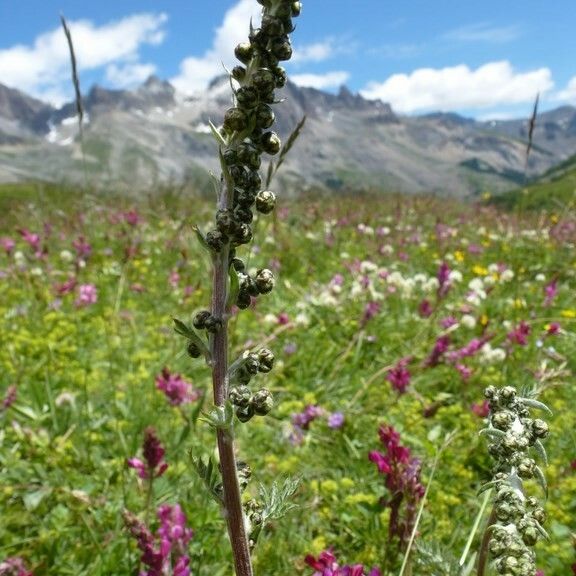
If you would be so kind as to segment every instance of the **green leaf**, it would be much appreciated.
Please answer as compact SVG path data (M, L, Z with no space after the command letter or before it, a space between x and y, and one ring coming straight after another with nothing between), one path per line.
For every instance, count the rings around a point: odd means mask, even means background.
M228 429L232 426L234 414L234 408L231 402L229 400L222 406L216 406L209 412L204 414L200 419L206 422L211 426L217 429Z
M205 340L200 336L199 336L195 330L187 325L183 322L176 318L173 318L174 324L175 324L174 329L177 333L185 337L189 340L193 342L200 350L204 356L208 364L211 360L211 354L207 344Z
M544 463L545 466L548 466L548 460L546 451L544 446L541 441L537 439L534 444L534 448L542 459Z
M479 431L480 436L481 435L487 435L497 437L503 437L507 434L503 431L495 428L486 428Z
M547 482L545 476L543 472L539 466L536 466L534 470L536 478L536 479L542 488L545 494L546 500L548 497L548 491Z
M212 134L219 145L220 146L226 146L226 142L218 130L214 125L210 119L208 123L211 130Z
M223 504L222 487L221 477L220 473L209 456L206 463L200 458L192 457L192 462L197 473L204 483L214 500L220 504Z
M52 493L52 487L43 487L36 491L28 493L23 496L23 500L25 508L29 511L33 511L38 508L38 507L44 499Z
M526 398L521 398L520 400L527 406L533 408L542 410L546 412L550 415L553 415L552 411L548 407L548 406L541 402L534 399Z
M193 229L200 244L203 248L209 252L210 252L210 249L206 241L206 239L204 235L201 231L197 226L194 226Z
M263 506L262 515L263 525L269 520L278 519L297 506L290 501L301 483L301 477L293 478L288 477L283 480L281 484L277 481L274 481L269 492L262 484L259 491Z

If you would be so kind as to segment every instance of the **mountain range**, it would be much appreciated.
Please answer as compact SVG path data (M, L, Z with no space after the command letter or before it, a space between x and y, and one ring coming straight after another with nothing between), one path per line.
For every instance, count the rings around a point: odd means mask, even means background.
M305 114L307 122L280 173L283 187L291 191L303 191L313 188L336 190L357 189L377 189L410 192L431 192L465 197L488 191L496 193L516 187L527 179L543 173L576 153L576 108L567 105L537 116L531 154L526 162L529 120L478 121L451 113L435 113L419 116L399 115L383 101L368 100L344 87L336 94L289 84L278 94L283 101L275 107L278 133L286 138ZM184 97L171 84L153 76L135 90L110 90L95 85L84 97L83 147L80 142L75 102L57 108L0 83L0 182L39 180L61 182L78 182L88 178L91 185L131 191L149 189L169 183L206 183L208 171L218 171L216 145L209 128L208 120L217 124L232 101L228 77L217 77L204 92Z

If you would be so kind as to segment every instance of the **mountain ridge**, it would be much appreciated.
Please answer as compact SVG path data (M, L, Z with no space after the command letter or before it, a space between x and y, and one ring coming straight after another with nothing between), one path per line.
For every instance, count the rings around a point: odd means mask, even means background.
M537 119L533 148L525 175L528 119L483 122L448 112L434 112L420 116L404 116L396 113L390 105L379 100L369 100L343 86L334 94L312 88L298 87L290 81L280 95L283 103L275 107L278 133L285 138L305 114L308 121L280 174L285 187L303 190L316 187L338 190L348 188L375 188L469 196L488 190L499 192L513 188L526 177L543 173L576 152L576 108L567 106L543 113ZM130 182L132 188L149 188L161 183L180 182L200 177L209 170L218 171L216 145L209 133L208 119L216 123L233 101L228 76L216 78L205 91L189 96L180 95L170 83L152 75L135 90L113 90L93 85L83 100L88 121L84 129L84 153L90 176L95 185L107 186ZM75 103L68 103L58 109L0 83L0 182L33 179L79 181L83 176L82 155L75 118Z

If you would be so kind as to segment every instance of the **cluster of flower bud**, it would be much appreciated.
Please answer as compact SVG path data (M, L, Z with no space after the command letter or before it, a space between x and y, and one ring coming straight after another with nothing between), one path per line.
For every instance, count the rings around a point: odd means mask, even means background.
M514 387L508 386L500 389L490 386L484 392L490 404L489 427L482 431L491 439L488 450L496 462L492 479L484 488L495 488L494 512L496 523L489 528L492 532L489 547L497 573L509 576L533 576L535 572L535 555L532 549L540 537L546 537L546 533L542 527L546 514L536 498L525 496L523 481L534 477L545 487L544 475L534 460L527 452L532 447L545 458L545 450L540 441L549 433L547 423L540 419L530 418L530 408L546 409L545 405L533 399L520 397Z
M235 407L235 414L241 422L247 422L255 415L263 416L269 413L274 405L274 400L270 391L266 388L262 388L255 393L249 388L250 379L258 373L267 373L272 370L274 362L274 355L269 349L263 348L256 353L246 353L241 360L232 367L229 377L230 387L228 395L230 401Z
M273 192L261 189L262 181L259 172L262 154L276 155L280 150L281 142L277 134L270 129L275 121L275 115L271 107L276 101L275 90L283 87L287 82L286 71L278 63L291 59L292 49L288 34L293 31L292 18L299 15L301 8L300 2L281 0L270 0L260 3L264 6L261 26L251 30L248 42L238 44L235 49L236 58L242 63L232 68L231 75L237 86L234 92L236 104L226 111L221 132L222 139L226 144L222 150L223 169L233 184L232 206L228 209L219 210L216 216L216 229L207 234L206 241L210 248L218 253L229 240L232 247L248 243L252 240L251 224L253 219L252 207L264 214L270 213L275 207L275 196Z
M245 518L250 548L254 548L259 535L262 529L263 521L263 505L254 499L247 500L244 505Z
M239 289L236 300L236 304L240 309L244 309L250 306L252 297L270 293L273 289L275 284L275 280L273 272L268 269L259 269L256 273L254 277L250 276L246 271L244 262L235 256L231 262L238 275L239 285Z

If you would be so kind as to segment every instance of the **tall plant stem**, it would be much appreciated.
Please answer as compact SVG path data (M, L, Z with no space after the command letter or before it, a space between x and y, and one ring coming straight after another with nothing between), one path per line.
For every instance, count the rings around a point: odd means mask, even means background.
M479 553L477 573L477 576L484 576L486 567L488 561L489 551L488 547L490 542L491 536L490 526L493 524L496 519L495 507L493 508L489 517L485 531L482 539L481 546Z
M234 447L234 430L232 425L229 429L217 429L217 440L222 478L224 503L224 512L233 555L236 576L252 576L253 573L241 499L241 495L237 477ZM227 322L227 309L229 245L225 245L222 250L213 256L213 276L212 315L222 320L222 327L212 338L212 375L214 403L218 406L223 406L227 398L228 343ZM220 207L227 204L227 194L223 189L219 203Z

